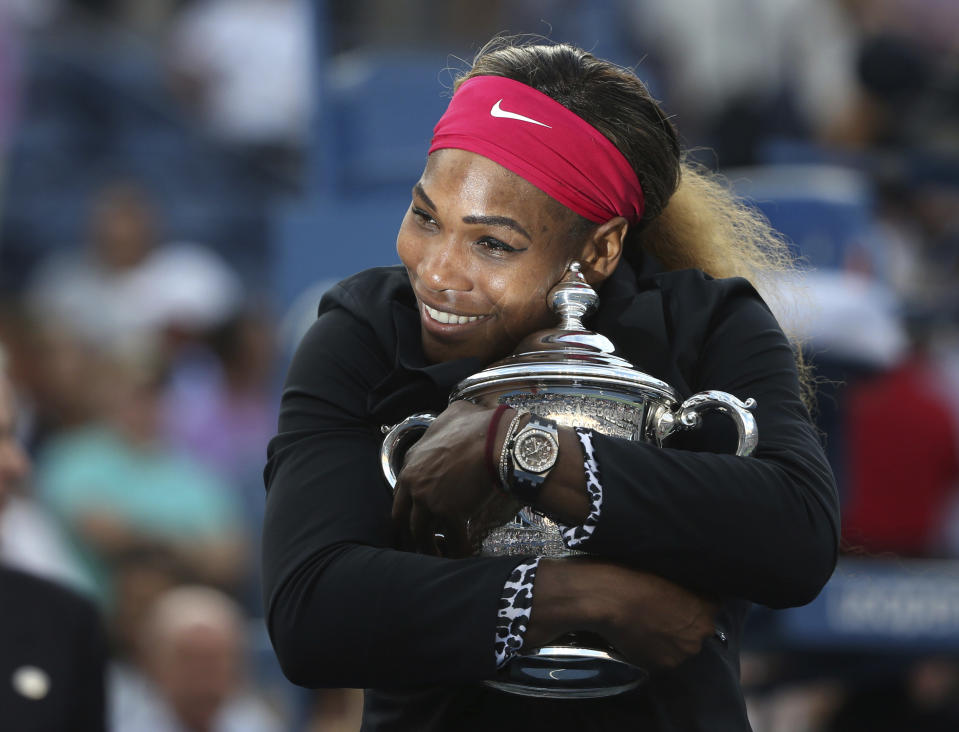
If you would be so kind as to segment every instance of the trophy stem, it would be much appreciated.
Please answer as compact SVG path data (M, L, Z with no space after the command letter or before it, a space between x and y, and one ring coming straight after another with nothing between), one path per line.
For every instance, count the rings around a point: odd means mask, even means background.
M581 272L581 264L577 261L572 261L565 276L549 293L548 300L554 313L562 319L560 329L568 331L581 331L586 330L581 320L597 307L599 299L596 292L585 279Z

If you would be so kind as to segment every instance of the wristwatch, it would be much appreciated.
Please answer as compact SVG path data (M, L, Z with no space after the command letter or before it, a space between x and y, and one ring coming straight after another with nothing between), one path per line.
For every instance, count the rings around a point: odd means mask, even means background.
M556 421L533 415L528 422L513 438L509 447L512 465L512 469L509 492L528 505L534 504L539 496L543 483L558 459L559 447Z

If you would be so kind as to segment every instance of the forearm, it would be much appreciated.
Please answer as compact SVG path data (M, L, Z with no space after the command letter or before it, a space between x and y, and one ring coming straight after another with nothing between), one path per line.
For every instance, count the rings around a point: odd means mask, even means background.
M594 524L578 549L645 568L708 593L741 597L772 606L796 605L810 601L830 576L838 554L838 510L831 473L814 443L811 428L796 420L789 432L779 435L784 444L778 447L767 441L756 458L742 458L726 454L679 450L615 439L589 432L590 447L581 447L575 430L559 428L559 460L545 481L535 507L562 524L579 528L596 508L587 489L589 458L584 471L584 451L591 452L603 505ZM506 428L500 426L496 450L501 450Z
M589 631L602 637L631 662L649 669L672 668L700 651L703 642L715 632L716 605L707 599L656 575L608 562L582 558L541 561L526 642L530 646L541 646L570 631Z
M608 627L610 605L602 600L610 588L604 584L595 569L583 562L560 560L540 560L529 626L526 633L524 646L539 647L565 634L576 630L600 633Z
M775 607L795 605L810 601L830 576L838 553L838 508L829 467L814 459L798 459L795 449L766 447L762 458L740 458L736 456L671 449L594 436L604 490L603 514L587 547L588 551L634 564L701 591L739 597Z
M269 603L268 627L282 668L292 682L309 687L407 687L475 681L492 676L495 669L494 642L497 620L497 610L504 584L518 561L515 557L451 560L368 546L348 544L331 547L302 565L274 594Z

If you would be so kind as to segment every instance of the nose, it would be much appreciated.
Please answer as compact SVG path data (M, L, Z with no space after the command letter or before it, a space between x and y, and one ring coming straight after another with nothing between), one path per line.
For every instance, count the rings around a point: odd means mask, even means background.
M417 275L424 286L435 292L452 291L468 291L471 287L471 283L468 273L468 255L466 247L450 239L435 241L427 247L417 269Z

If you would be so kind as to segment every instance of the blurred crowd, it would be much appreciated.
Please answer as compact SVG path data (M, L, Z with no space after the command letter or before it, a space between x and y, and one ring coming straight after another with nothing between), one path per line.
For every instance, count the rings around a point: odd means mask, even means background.
M636 69L675 118L691 154L755 200L793 242L806 268L799 284L784 282L771 303L816 370L814 412L840 485L845 551L877 561L959 560L959 4L952 0L534 0L477 3L454 0L311 2L304 0L0 0L0 342L17 442L26 452L0 452L0 559L63 584L96 602L109 638L108 719L116 730L238 731L358 728L357 691L304 692L284 682L265 638L258 578L259 528L265 506L261 473L275 418L285 359L319 297L316 289L285 315L301 291L286 291L273 275L284 207L318 200L317 150L338 145L337 130L322 127L327 71L360 54L435 53L437 72L457 55L466 59L497 31L531 32L574 42ZM959 730L959 625L940 654L758 648L744 658L743 673L756 732ZM850 229L804 230L838 211L857 223ZM789 220L785 203L801 199L813 207ZM350 272L315 271L312 280L329 281Z

